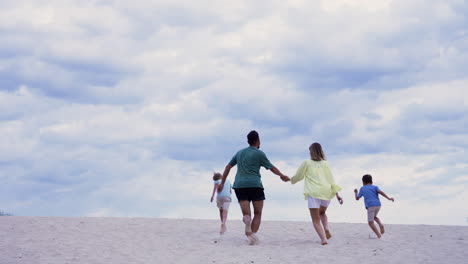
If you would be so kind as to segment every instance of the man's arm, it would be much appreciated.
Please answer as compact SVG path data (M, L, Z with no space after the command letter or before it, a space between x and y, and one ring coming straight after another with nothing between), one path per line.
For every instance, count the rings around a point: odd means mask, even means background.
M281 180L284 180L282 181L286 182L290 180L289 177L281 173L277 168L273 166L270 170L272 170L270 171L279 176L280 176Z
M389 200L392 200L390 201L394 202L394 198L389 198L383 191L379 190L378 193L383 196Z
M261 151L260 150L261 155L260 156L260 162L261 166L262 166L268 170L271 170L274 174L279 175L282 181L286 182L290 180L289 177L281 173L279 169L274 166L268 159L265 154Z
M223 188L228 175L230 171L233 166L229 164L227 164L223 173L222 180L218 187L218 192L221 192Z

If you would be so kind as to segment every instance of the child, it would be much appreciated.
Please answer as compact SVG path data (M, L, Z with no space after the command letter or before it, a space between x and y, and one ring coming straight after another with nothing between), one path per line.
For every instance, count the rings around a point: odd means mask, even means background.
M226 224L228 214L229 206L231 202L231 185L228 179L226 181L221 192L217 192L217 207L219 208L221 223L220 234L224 234L227 231ZM212 195L210 201L213 202L213 198L215 193L218 188L219 184L221 183L221 179L222 175L219 173L214 173L213 177L214 185Z
M367 174L362 177L363 187L361 187L358 194L357 189L354 189L355 199L358 200L364 195L365 206L367 210L368 219L368 223L372 230L373 230L379 239L385 231L384 226L380 220L377 215L381 207L381 205L378 194L382 195L389 200L394 201L394 198L390 198L382 191L378 187L373 184L372 179L372 175ZM380 227L380 233L377 229L374 223L374 219Z
M304 196L307 201L308 199L308 205L313 224L314 227L321 240L321 244L324 245L328 244L327 239L331 239L331 234L328 225L328 219L326 212L332 198L336 196L337 199L341 205L343 200L338 193L341 189L341 187L335 184L331 171L326 160L325 155L320 144L318 143L314 143L309 147L310 159L305 160L298 169L295 176L290 179L291 183L293 184L304 179Z

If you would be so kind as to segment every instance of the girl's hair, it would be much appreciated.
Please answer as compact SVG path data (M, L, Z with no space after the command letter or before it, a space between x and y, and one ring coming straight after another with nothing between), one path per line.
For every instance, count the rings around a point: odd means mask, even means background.
M221 179L222 175L220 173L216 173L216 171L213 175L213 180L215 181Z
M310 155L312 160L317 161L326 160L326 157L324 153L320 144L318 143L314 143L309 147Z

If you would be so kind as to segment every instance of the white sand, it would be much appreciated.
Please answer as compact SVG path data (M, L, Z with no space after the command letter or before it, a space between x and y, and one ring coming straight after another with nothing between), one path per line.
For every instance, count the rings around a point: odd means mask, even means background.
M221 237L218 233L218 221L209 220L131 218L70 218L48 217L13 217L0 217L0 264L17 263L48 264L61 263L105 263L109 264L124 263L307 263L462 263L468 263L468 227L462 226L394 225L386 225L386 233L382 239L369 239L371 232L367 224L353 224L331 223L333 238L329 240L329 245L321 246L310 222L291 222L263 221L259 234L261 244L249 247L242 233L243 227L241 220L232 220L228 222L228 232Z

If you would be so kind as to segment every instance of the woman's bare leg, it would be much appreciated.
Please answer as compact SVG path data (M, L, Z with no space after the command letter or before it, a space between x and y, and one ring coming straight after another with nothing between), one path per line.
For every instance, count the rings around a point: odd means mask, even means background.
M318 208L309 208L312 221L314 227L321 240L321 244L324 245L328 244L328 242L325 236L323 227L321 224L320 209Z
M323 230L324 228L326 238L329 239L332 237L330 232L329 229L328 222L328 218L326 214L327 207L325 207L321 206L319 210L321 222L323 226Z

